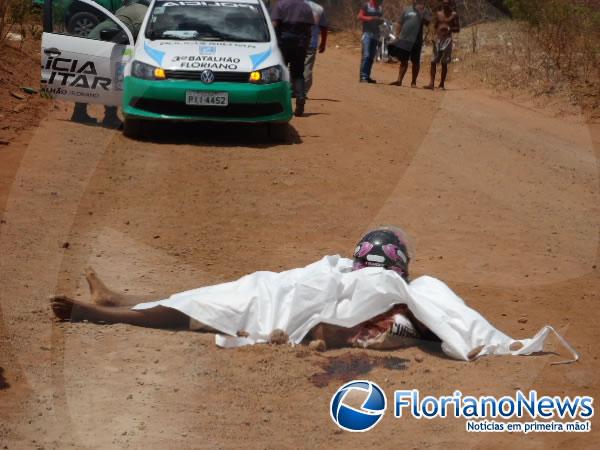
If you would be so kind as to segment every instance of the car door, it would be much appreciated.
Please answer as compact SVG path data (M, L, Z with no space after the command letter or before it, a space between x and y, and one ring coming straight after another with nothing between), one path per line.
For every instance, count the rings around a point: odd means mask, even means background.
M41 87L42 95L58 99L86 103L95 103L114 106L121 104L123 78L125 66L133 54L134 40L130 31L120 20L104 8L90 0L44 0L44 30L41 47ZM82 12L88 12L99 17L99 23L84 36L69 31L68 23L72 16Z

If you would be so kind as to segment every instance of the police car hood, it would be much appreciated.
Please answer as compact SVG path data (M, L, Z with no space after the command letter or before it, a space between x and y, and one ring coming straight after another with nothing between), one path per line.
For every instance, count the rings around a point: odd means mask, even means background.
M213 41L143 40L136 50L136 55L135 59L168 70L182 70L199 71L207 69L215 71L248 72L272 66L281 63L281 56L278 49L270 42L260 43Z

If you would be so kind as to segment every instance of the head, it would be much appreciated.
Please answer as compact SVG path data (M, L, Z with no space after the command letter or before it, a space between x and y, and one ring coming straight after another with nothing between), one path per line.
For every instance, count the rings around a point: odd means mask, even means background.
M354 252L353 270L358 270L367 267L382 267L386 269L395 271L408 281L409 277L409 263L411 258L408 247L409 247L407 235L400 229L392 227L381 227L370 231L360 239Z
M451 9L452 5L452 1L450 0L442 0L441 4L442 4L443 9L447 10Z
M424 11L425 7L425 0L414 0L413 3L413 5L414 9L421 13Z

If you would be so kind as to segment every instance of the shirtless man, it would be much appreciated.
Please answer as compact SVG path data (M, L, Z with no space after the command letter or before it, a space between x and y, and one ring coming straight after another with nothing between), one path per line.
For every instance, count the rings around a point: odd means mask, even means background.
M61 320L76 322L85 320L100 323L122 323L153 328L184 329L192 327L189 316L173 308L159 306L147 309L133 310L131 306L151 300L147 297L121 294L109 289L99 278L94 270L87 268L85 275L89 286L92 302L83 302L60 295L50 298L51 309L56 317ZM323 324L318 325L309 332L306 341L317 349L353 346L386 349L402 347L406 345L406 338L436 340L435 336L415 318L405 305L401 304L395 306L387 312L351 328L347 328ZM372 231L364 236L359 242L354 253L353 270L359 270L365 267L382 267L396 272L408 282L408 265L410 260L404 236L390 228L381 228ZM289 340L281 330L272 330L270 341L274 343L284 343ZM217 331L201 324L194 324L193 329L198 331L215 332ZM245 336L243 330L239 330L238 336Z
M460 31L458 13L452 9L451 0L443 0L441 7L434 13L433 22L435 35L433 43L433 59L431 63L431 83L423 88L427 89L434 90L437 65L441 63L442 67L441 79L439 86L440 89L445 89L445 83L448 71L448 65L451 61L453 44L452 33L456 33Z

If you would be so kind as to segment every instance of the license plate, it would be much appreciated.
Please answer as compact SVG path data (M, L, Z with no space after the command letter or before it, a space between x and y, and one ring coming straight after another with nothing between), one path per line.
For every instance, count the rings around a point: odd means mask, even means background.
M216 106L221 106L223 107L228 106L229 97L227 92L210 92L190 91L186 91L186 105Z

